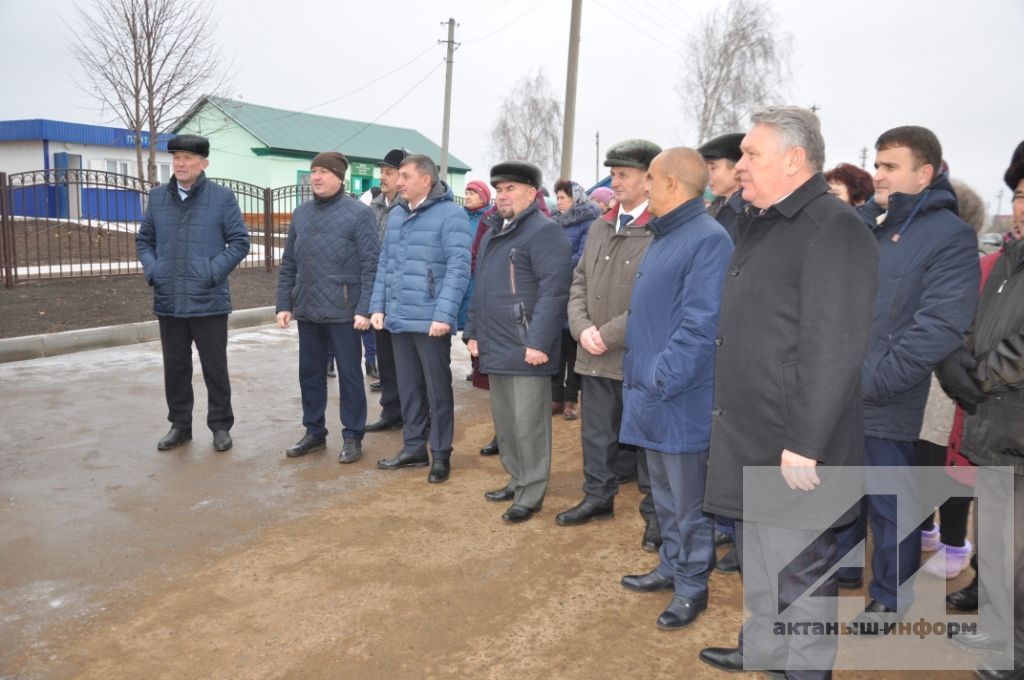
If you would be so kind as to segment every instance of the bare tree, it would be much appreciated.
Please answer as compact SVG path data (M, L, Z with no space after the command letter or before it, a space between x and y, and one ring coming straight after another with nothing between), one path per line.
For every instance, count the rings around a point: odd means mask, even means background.
M181 2L177 0L92 0L87 6L77 6L78 22L72 34L72 53L85 70L87 79L82 88L100 103L101 110L109 112L126 127L135 131L135 145L140 179L157 180L156 149L158 136L201 94L214 93L226 87L229 70L215 41L215 24L208 4ZM143 132L148 134L148 159L145 174L142 169Z
M778 31L779 19L766 0L730 0L729 4L714 11L698 24L687 40L682 80L678 89L683 102L684 111L696 126L698 144L719 134L741 130L745 121L753 111L779 98L783 87L790 77L789 62L792 40L788 33Z
M557 179L560 167L560 136L562 121L562 112L560 103L553 93L552 87L541 68L522 77L499 106L497 119L492 129L491 155L496 161L513 160L527 160L540 167L546 180L550 183Z

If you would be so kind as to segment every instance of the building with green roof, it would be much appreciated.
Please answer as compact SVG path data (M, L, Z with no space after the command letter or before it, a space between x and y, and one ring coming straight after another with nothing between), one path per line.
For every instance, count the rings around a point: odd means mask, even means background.
M202 97L182 118L174 129L174 134L191 133L209 137L211 146L209 176L237 180L265 187L277 187L308 184L309 161L320 151L335 150L344 153L350 162L346 185L348 191L359 194L379 184L379 170L376 165L392 148L404 148L413 153L422 153L440 162L441 147L416 130L329 117L263 106L217 97ZM456 196L462 196L470 167L449 153L448 182Z

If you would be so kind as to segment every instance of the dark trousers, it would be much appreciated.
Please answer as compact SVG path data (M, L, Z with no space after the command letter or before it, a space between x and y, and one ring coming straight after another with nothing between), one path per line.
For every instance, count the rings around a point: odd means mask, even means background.
M913 494L912 468L915 456L913 443L865 437L865 467L885 466L906 468L905 488L907 493L899 497L891 495L872 494L872 476L869 469L866 474L865 485L866 496L857 520L836 530L839 554L845 555L866 537L867 525L869 520L874 542L871 558L872 574L869 590L870 597L890 608L905 612L912 602L913 593L910 588L898 589L919 569L921 544L920 531L912 531L902 542L897 539L897 514L907 517L916 511ZM849 579L859 578L864 571L859 566L839 569L839 576Z
M365 358L368 363L376 363L376 356L377 352L376 347L376 331L372 329L368 329L360 332L363 346L365 353Z
M194 399L192 384L192 345L194 341L198 352L208 396L208 410L207 423L211 430L230 430L234 422L231 400L231 391L227 361L227 315L181 318L158 316L164 367L165 394L168 407L168 419L174 428L191 428Z
M424 333L395 333L390 336L393 347L402 418L404 422L403 438L405 451L412 453L424 452L429 438L431 454L435 460L450 459L454 428L454 404L450 363L451 336L431 337Z
M943 544L948 546L961 547L965 546L970 506L973 497L951 497L939 507L940 523L940 539ZM921 466L945 466L947 447L924 440L919 440L914 443L915 451L915 464ZM935 528L934 517L930 516L920 526L921 531L930 531Z
M379 402L382 408L381 418L390 421L397 421L402 414L391 333L386 330L378 330L376 334L376 353L378 373L381 384L381 396Z
M789 679L830 678L838 647L838 635L805 635L777 636L772 633L776 621L835 623L838 613L834 598L838 593L835 576L829 577L815 593L824 597L808 597L807 590L835 564L837 552L834 533L829 531L789 529L758 523L735 520L735 539L743 574L744 604L750 615L741 628L738 644L747 666L759 669L786 669Z
M622 382L614 379L583 375L581 379L583 395L581 410L581 431L584 479L583 490L587 498L602 505L612 505L619 486L615 481L619 467L619 458L624 455L618 440L623 406L622 397ZM651 482L646 455L641 451L635 456L636 462L635 472L640 490L644 495L640 505L640 512L649 521L657 521L654 502L651 493Z
M303 411L303 424L308 433L318 438L326 438L328 431L325 426L325 414L327 402L327 376L326 371L328 350L332 348L336 359L340 393L340 416L344 439L362 439L366 422L367 406L361 367L361 351L359 333L350 323L318 323L299 321L299 377Z
M708 579L715 557L713 539L713 519L702 511L707 470L708 452L685 454L669 454L645 449L650 475L653 499L662 539L657 570L663 577L674 579L674 594L694 599L704 598L707 594Z
M580 378L574 369L576 361L578 345L571 335L569 329L563 329L561 339L561 352L558 373L552 376L552 402L569 402L574 403L578 402L580 387Z

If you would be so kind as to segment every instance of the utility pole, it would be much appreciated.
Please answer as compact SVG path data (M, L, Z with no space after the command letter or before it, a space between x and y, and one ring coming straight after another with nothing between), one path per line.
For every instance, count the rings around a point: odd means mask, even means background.
M455 47L454 36L456 22L452 17L447 22L448 29L447 40L446 73L443 121L440 170L440 178L446 182L448 181L449 132L450 122L453 61L453 55Z
M815 114L819 111L821 107L816 104L812 104L809 108L810 111Z
M573 0L572 4L567 68L563 130L561 166L561 177L571 180L575 115L576 93L582 0Z
M861 152L861 168L866 170L866 165L868 150L866 146L863 146Z
M997 208L995 214L997 218L1001 213L1001 203L1004 192L1001 188L997 194Z
M600 180L600 141L599 130L595 134L595 184Z

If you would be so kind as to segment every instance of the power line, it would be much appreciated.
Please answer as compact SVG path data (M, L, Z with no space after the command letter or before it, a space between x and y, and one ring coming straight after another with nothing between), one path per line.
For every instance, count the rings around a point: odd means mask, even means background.
M540 5L544 0L538 0L534 4L529 7L523 12L507 22L501 27L489 33L477 38L462 41L461 45L474 43L490 37L506 29L530 13Z
M641 33L648 39L659 44L677 55L682 57L686 56L679 50L674 48L657 38L653 36L646 30L638 26L627 18L611 9L598 0L594 0L595 4Z
M339 149L353 139L358 136L390 111L401 102L424 82L439 68L446 63L446 59L442 59L408 90L376 117L367 123L361 128L333 148L335 150Z
M380 75L357 88L344 94L329 100L311 106L301 110L288 112L280 115L252 122L254 124L261 124L284 119L309 112L313 110L336 102L362 91L388 77L400 71L413 64L423 56L436 47L436 43L429 46L408 61L392 70Z
M659 9L648 3L654 9L653 13L641 11L637 12L633 15L644 19L668 36L672 39L679 40L682 36L670 29L666 27L662 20L669 22L674 23L666 14ZM676 24L680 31L685 30ZM657 15L658 18L654 18L652 14Z

